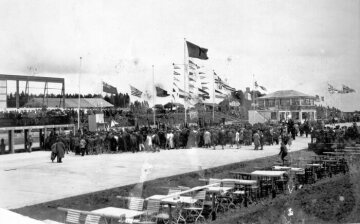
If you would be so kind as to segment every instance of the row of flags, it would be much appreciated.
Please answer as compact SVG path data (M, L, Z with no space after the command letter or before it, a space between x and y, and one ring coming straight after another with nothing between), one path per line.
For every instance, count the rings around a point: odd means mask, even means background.
M338 89L333 86L329 84L328 85L328 90L330 94L338 93L341 94L355 93L356 91L353 89L345 85L342 85L342 89Z
M170 95L167 91L160 87L156 86L155 85L156 92L156 96L159 97L166 97ZM141 98L143 96L143 92L138 89L135 87L131 85L130 84L131 95L134 96Z

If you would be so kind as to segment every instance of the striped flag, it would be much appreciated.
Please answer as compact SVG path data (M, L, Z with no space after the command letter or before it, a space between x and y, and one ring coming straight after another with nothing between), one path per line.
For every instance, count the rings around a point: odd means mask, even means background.
M132 95L140 98L142 95L142 91L141 91L134 87L130 85L131 92L131 96Z
M176 66L173 62L173 65L174 69L181 69L177 64Z
M195 80L189 77L189 81L196 82Z
M181 74L175 71L174 72L173 74L175 75L179 75L177 76L181 75Z
M177 79L174 75L174 80L179 82L181 80Z

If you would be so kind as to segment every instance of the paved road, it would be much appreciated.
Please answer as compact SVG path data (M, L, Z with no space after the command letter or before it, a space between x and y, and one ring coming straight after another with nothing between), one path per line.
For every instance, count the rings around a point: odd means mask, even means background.
M50 158L50 152L41 152L13 154L0 156L0 207L11 209L78 195L112 188L140 182L144 180L149 180L223 165L278 154L279 152L279 146L268 146L262 151L253 151L251 147L243 147L242 149L228 148L224 150L197 149L175 150L168 150L157 153L147 153L143 152L134 154L130 153L94 155L82 157L71 154L66 155L63 164L51 163ZM293 143L291 150L293 151L306 148L310 138L298 138Z

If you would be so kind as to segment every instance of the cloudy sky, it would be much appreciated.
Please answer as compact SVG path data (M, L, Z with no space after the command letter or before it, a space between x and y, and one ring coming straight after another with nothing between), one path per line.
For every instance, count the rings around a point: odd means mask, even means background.
M152 64L155 68L155 82L171 91L172 85L172 63L184 63L184 38L208 49L209 60L199 62L209 70L215 69L220 76L227 79L232 86L241 89L252 85L253 77L270 92L287 89L294 89L308 94L325 96L328 104L337 106L347 111L360 108L360 0L303 0L299 1L277 0L144 0L118 0L114 1L68 0L55 1L41 0L0 0L0 74L33 75L29 67L37 68L36 76L56 76L66 78L66 92L77 92L81 56L81 93L99 93L101 80L116 86L120 92L129 92L129 83L143 90L151 90L152 78ZM344 84L357 90L357 94L337 95L330 96L327 92L327 82L339 88Z

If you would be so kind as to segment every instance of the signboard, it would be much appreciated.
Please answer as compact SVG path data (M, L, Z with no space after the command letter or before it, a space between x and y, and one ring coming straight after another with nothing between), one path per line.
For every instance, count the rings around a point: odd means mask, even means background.
M196 111L190 111L189 113L190 119L194 119L198 118L198 112Z

